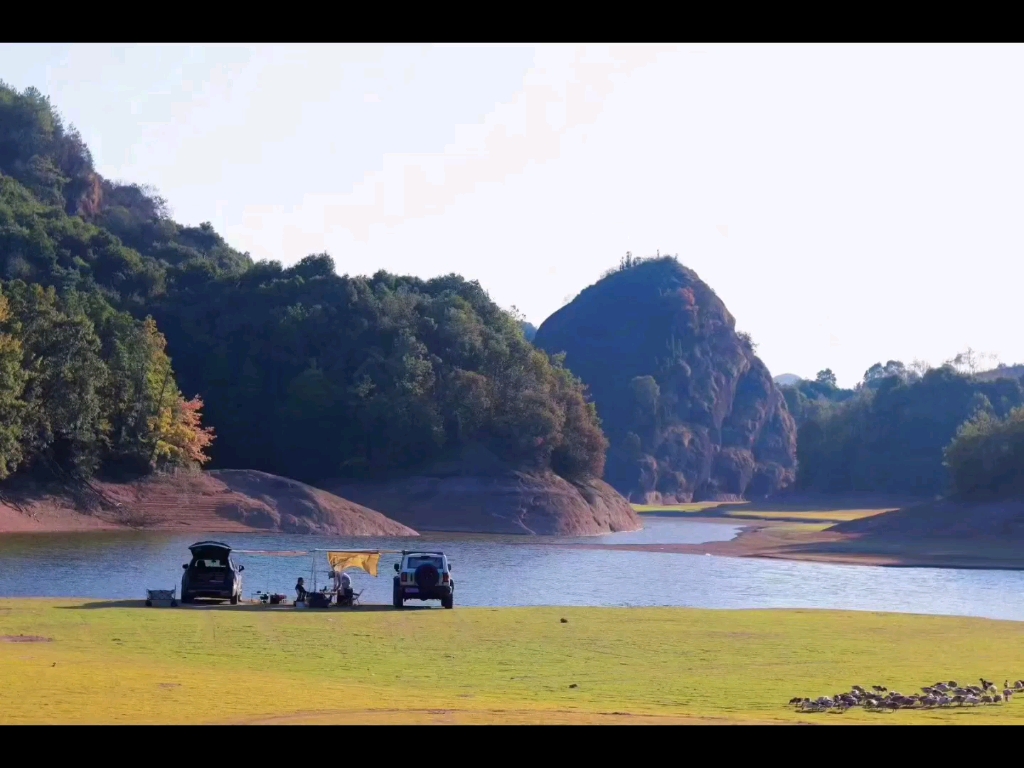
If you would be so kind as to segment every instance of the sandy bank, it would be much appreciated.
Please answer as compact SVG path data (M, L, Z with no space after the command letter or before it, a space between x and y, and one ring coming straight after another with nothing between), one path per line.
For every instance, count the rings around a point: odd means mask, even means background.
M742 527L740 534L731 541L700 544L625 544L611 546L628 550L669 552L730 557L752 557L874 566L1017 570L1024 569L1024 540L1010 527L1019 511L1015 505L1004 505L1002 513L992 508L987 509L987 517L974 518L961 506L943 502L927 504L921 503L894 510L857 509L858 518L837 523L835 517L851 509L851 504L838 504L812 513L805 504L793 507L777 505L753 508L722 507L702 510L685 518L692 521L725 523ZM940 503L947 519L928 517Z

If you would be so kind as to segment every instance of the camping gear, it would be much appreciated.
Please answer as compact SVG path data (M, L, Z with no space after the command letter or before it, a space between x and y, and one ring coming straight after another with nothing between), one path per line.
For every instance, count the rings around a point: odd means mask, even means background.
M328 602L337 595L339 606L348 607L358 605L361 592L330 589L318 590L318 577L324 573L322 561L318 568L317 558L323 553L327 553L328 567L326 571L330 580L335 572L340 572L351 568L361 570L374 577L379 577L379 562L382 554L400 554L400 550L351 550L343 551L322 549L304 550L296 550L273 551L267 550L234 550L235 553L259 556L291 557L312 556L306 595L306 601L294 604L298 608L317 607L314 602L320 603L320 598L312 597L317 594L326 595ZM261 602L277 605L286 602L287 596L263 592L258 594Z
M310 608L328 608L331 603L332 595L326 592L314 592L307 594L307 602Z
M145 603L147 607L157 606L158 607L175 607L179 604L176 598L176 588L169 590L158 590L146 589L147 597Z
M341 594L338 594L337 603L339 607L354 607L359 605L359 599L361 592L356 592L350 589Z
M377 551L367 552L351 551L347 552L335 551L327 551L328 562L335 571L342 571L348 568L359 568L374 577L378 577L378 568L381 552Z

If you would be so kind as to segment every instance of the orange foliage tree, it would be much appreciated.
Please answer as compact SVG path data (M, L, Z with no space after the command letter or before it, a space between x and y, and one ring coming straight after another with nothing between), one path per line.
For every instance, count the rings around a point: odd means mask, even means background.
M203 427L201 421L202 400L197 396L190 400L185 400L181 395L176 395L171 403L161 407L157 415L150 418L150 433L155 436L153 459L155 464L169 464L199 466L209 462L210 458L206 451L213 442L214 432L211 427Z

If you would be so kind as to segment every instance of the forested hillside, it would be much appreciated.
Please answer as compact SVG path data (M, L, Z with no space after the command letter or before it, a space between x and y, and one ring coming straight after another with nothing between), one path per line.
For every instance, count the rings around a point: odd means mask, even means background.
M496 306L479 286L454 275L428 281L379 273L371 278L337 276L330 256L311 256L287 270L276 262L256 262L228 246L209 224L186 228L172 220L163 201L150 190L101 178L79 134L65 126L46 98L32 88L21 93L0 84L0 277L6 298L0 390L0 465L5 473L46 465L89 474L99 469L131 466L140 471L164 461L202 462L214 430L211 466L253 468L309 480L325 476L401 474L471 446L485 448L514 469L552 470L572 480L602 475L606 442L581 385L561 365L530 345L518 320ZM204 428L198 423L201 402L205 401ZM173 371L162 350L164 333Z
M938 368L909 368L897 360L872 366L856 390L837 389L829 371L821 371L815 381L782 388L798 422L798 488L830 493L863 492L928 495L959 491L977 495L987 488L1008 490L1017 482L1005 475L1024 476L1021 452L992 453L994 445L1004 446L1020 416L1003 423L1013 410L1024 404L1024 388L1018 378L984 378L951 362ZM970 419L970 427L950 454L946 449Z

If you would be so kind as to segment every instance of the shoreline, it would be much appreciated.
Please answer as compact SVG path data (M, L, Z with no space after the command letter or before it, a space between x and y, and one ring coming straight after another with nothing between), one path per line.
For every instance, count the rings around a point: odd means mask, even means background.
M1003 537L970 537L930 539L907 535L886 538L863 533L844 533L831 530L838 522L875 516L897 507L877 505L870 508L837 500L810 505L721 503L643 509L637 517L673 518L695 523L730 525L740 530L734 539L696 544L672 543L603 543L607 534L595 534L590 541L563 542L547 536L522 536L524 543L573 548L632 551L781 560L895 568L926 568L976 570L1024 570L1024 546ZM153 520L142 526L131 526L65 507L47 509L45 514L34 515L32 508L22 509L0 502L0 536L31 534L108 534L112 533L279 534L283 532L249 527L238 521L208 517L197 526L189 521ZM444 531L427 531L428 536L444 535ZM450 532L461 536L472 532Z
M1004 540L979 537L955 539L888 539L831 531L832 522L826 524L783 518L772 520L730 517L724 514L709 515L702 513L684 516L691 522L730 524L741 529L733 540L690 544L642 544L574 545L582 547L747 558L754 558L896 568L930 568L968 570L1024 570L1024 549Z

